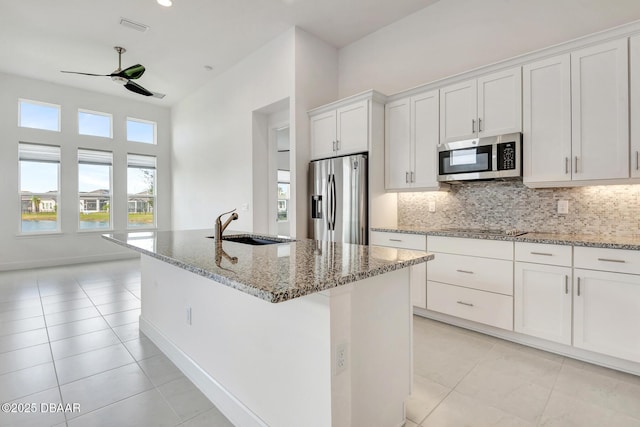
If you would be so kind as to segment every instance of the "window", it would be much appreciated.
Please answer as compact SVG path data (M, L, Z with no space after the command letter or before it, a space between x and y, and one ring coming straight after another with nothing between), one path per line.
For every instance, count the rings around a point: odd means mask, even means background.
M111 193L112 171L112 153L103 151L78 149L78 180L79 202L79 229L84 230L102 230L111 228L111 212L112 200Z
M288 221L288 201L290 198L290 171L286 170L277 170L277 186L278 192L277 221Z
M127 140L130 141L152 144L156 144L156 123L151 121L147 121L139 119L127 118Z
M156 158L152 156L148 156L133 154L129 154L127 159L128 169L127 183L128 201L128 227L132 228L145 227L154 227L156 223L155 215L156 199Z
M108 138L112 138L112 115L110 114L97 112L86 110L78 110L78 130L79 134L84 135L96 136Z
M34 101L19 99L19 127L32 128L53 131L60 131L60 105L50 104Z
M41 233L60 231L58 214L60 158L60 147L25 143L20 143L19 145L21 216L21 233Z

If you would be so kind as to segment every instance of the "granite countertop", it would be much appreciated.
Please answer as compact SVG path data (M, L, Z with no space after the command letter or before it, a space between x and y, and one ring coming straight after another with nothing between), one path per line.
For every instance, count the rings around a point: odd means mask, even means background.
M206 238L213 235L212 230L186 230L182 231L158 231L104 234L103 238L249 294L273 303L281 302L350 283L431 260L434 255L424 252L373 246L366 246L301 239L271 245L255 246L223 240L220 248L214 239ZM232 234L247 234L233 232L225 233L225 237Z
M640 250L640 236L620 236L598 235L542 233L528 233L518 236L487 234L446 230L437 228L421 227L399 227L395 228L372 228L372 231L393 232L411 234L471 238L521 242L565 245L617 249Z

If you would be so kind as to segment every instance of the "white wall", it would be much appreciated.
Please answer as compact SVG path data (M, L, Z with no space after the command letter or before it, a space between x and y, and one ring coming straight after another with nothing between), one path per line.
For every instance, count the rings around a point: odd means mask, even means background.
M78 205L77 148L109 150L114 153L114 165L112 213L115 231L125 231L127 223L126 154L131 153L158 155L158 197L156 209L159 229L168 229L171 223L170 214L171 189L170 174L170 109L121 98L31 79L0 73L0 128L2 135L0 146L0 170L2 174L0 181L0 270L94 261L133 256L132 252L103 240L100 236L103 232L78 232ZM18 142L44 143L61 146L60 207L61 233L53 235L19 235L20 223L20 209L18 167ZM61 105L61 132L52 132L18 127L18 98L46 102ZM79 108L113 114L113 139L77 135L77 113ZM126 120L127 116L158 122L158 146L126 141Z
M293 45L294 33L292 29L273 40L177 104L172 111L173 139L172 159L173 169L173 229L213 228L215 218L221 213L237 207L239 218L228 229L253 231L253 193L252 144L253 112L290 96L293 90ZM248 205L248 211L241 210L244 204Z
M255 176L263 170L252 153L256 126L265 126L266 117L260 118L265 108L286 98L290 99L292 195L291 206L297 213L291 224L291 235L306 237L306 196L307 168L309 160L308 109L335 100L337 96L337 50L302 30L292 28L253 53L182 101L172 109L173 143L172 163L173 177L173 229L212 228L218 214L237 207L240 218L228 227L232 230L253 231L257 223L253 215L265 215L261 206L252 206ZM248 211L241 210L246 203Z
M340 78L339 93L341 98L372 88L389 95L423 84L515 56L546 47L635 20L640 19L640 0L441 0L433 5L415 13L341 49L339 55Z

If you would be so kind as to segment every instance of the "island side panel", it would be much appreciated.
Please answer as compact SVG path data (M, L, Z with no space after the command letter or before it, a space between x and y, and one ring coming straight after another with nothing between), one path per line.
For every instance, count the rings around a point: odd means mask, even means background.
M350 318L348 322L351 338L349 348L351 373L350 393L352 397L351 414L351 426L402 426L405 422L405 403L411 392L412 352L412 308L410 298L409 269L405 268L357 282L350 293ZM341 324L348 324L343 320L338 321L337 313L332 310L332 329L334 346L340 345Z
M330 299L318 293L277 304L270 303L153 258L143 255L141 260L142 272L142 303L141 328L235 424L251 426L331 426L331 368ZM187 309L191 307L191 325L187 319Z

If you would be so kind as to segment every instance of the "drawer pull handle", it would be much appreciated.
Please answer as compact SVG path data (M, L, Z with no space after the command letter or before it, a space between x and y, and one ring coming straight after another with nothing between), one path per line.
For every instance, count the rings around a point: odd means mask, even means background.
M399 242L403 242L402 241L401 239L394 239L390 238L389 241Z
M463 305L471 307L475 306L471 303L469 303L461 301L457 301L457 303Z
M471 271L457 269L456 271L461 273L470 274L475 274Z
M602 258L598 258L598 261L609 262L620 263L624 263L627 261L623 260L613 259Z
M529 253L533 255L548 256L553 256L553 254L549 253L535 252L531 252Z

